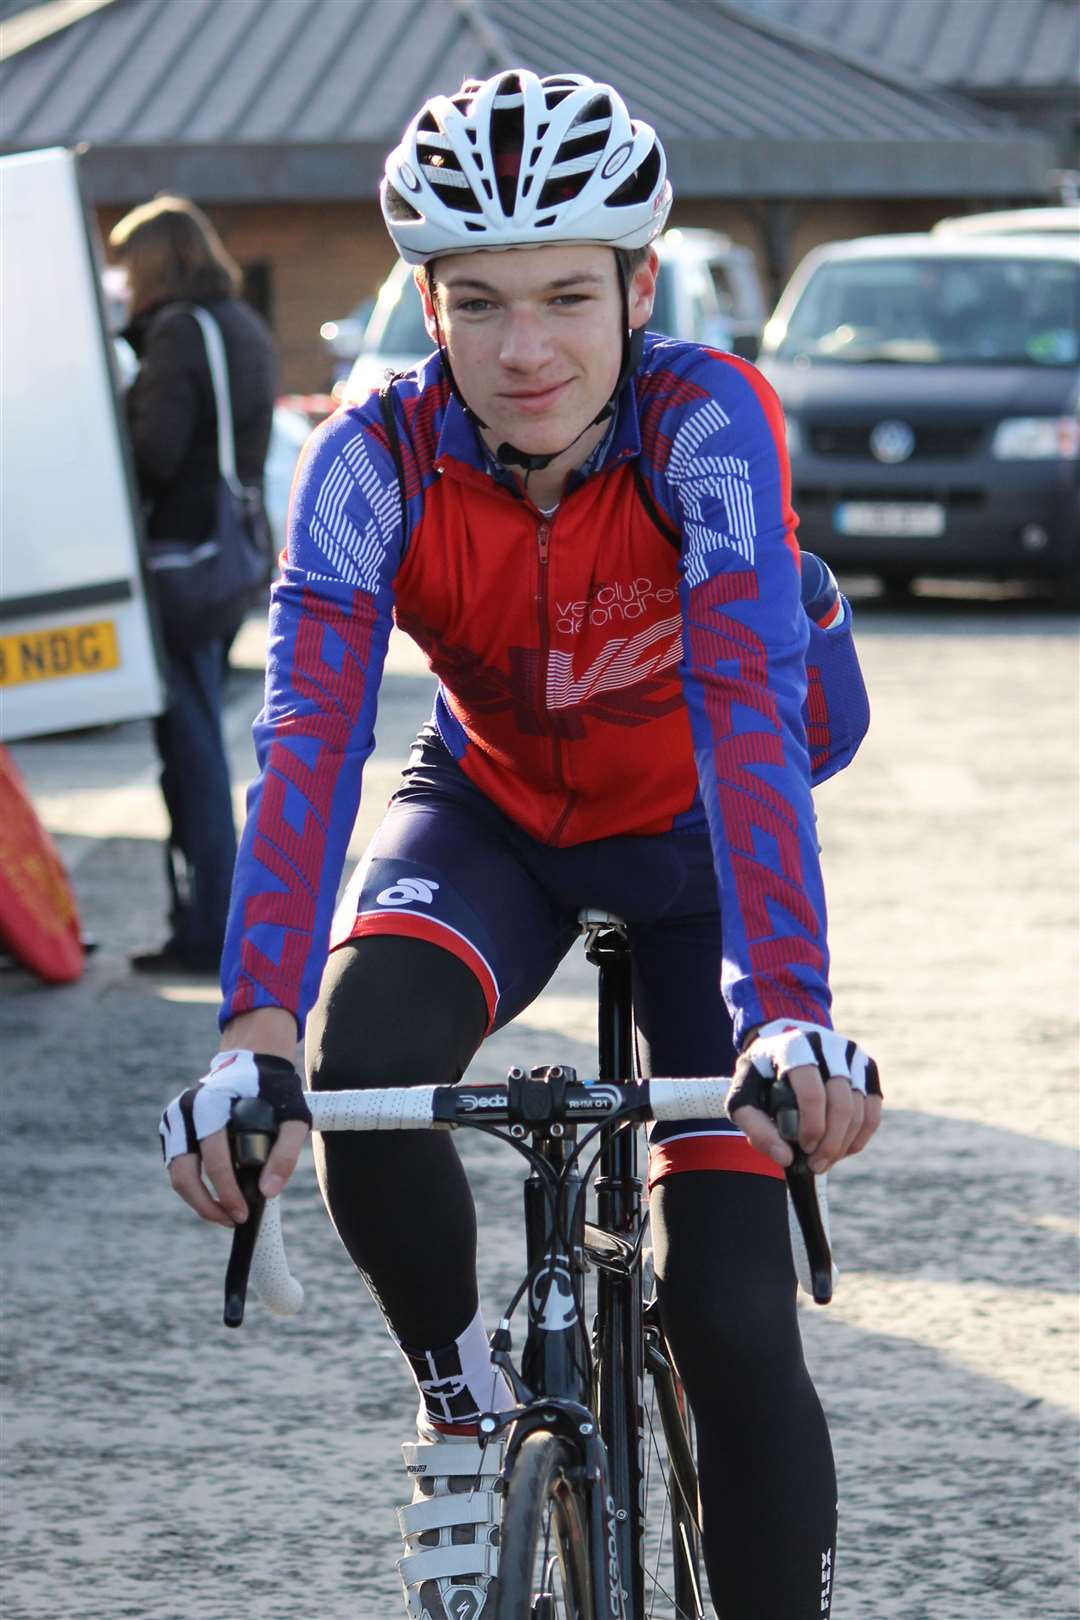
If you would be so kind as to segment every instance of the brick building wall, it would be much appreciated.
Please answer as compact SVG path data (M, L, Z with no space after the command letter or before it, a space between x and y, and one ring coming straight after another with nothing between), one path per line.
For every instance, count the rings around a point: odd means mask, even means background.
M246 271L260 270L268 293L268 313L281 354L282 392L324 392L331 381L330 358L318 335L322 322L348 314L362 299L372 294L395 261L376 201L221 205L197 199L215 224L231 254ZM674 208L672 224L711 227L754 249L769 304L804 254L821 242L866 234L925 230L942 216L968 211L972 204L959 200L825 200L788 204L780 217L783 247L768 247L769 220L761 205L733 201L692 199ZM125 209L104 206L96 211L103 241Z

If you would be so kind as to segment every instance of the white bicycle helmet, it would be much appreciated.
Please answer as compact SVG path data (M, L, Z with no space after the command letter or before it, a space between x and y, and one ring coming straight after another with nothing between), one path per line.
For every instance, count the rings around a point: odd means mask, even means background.
M422 107L387 160L380 194L386 226L403 260L420 266L443 254L581 241L631 249L645 246L663 229L673 198L662 147L652 127L632 119L615 89L581 75L540 76L515 68L483 81L468 78L455 96L434 96Z

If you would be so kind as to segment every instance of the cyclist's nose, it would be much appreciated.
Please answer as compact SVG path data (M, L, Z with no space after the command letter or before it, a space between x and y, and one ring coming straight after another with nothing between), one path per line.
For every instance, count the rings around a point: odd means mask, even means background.
M526 308L507 311L501 336L500 363L511 369L537 369L549 360L553 351L543 320L537 312Z

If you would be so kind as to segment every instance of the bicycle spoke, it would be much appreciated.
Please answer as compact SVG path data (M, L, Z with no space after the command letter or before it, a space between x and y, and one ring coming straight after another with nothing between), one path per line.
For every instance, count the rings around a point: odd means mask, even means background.
M680 1605L675 1594L676 1569L675 1538L684 1543L684 1523L675 1513L675 1496L679 1484L673 1483L667 1456L664 1431L660 1418L655 1382L643 1413L648 1436L645 1447L645 1484L644 1495L646 1536L642 1551L643 1571L646 1585L645 1602L645 1620L691 1620L695 1611Z

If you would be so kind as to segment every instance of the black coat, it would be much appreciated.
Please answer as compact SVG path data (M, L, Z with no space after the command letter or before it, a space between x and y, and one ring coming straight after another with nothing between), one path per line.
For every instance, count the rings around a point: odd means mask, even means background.
M139 490L146 507L146 531L149 538L202 540L213 529L218 470L216 405L202 331L192 314L163 305L141 312L124 334L140 360L139 371L128 392L127 410ZM271 333L256 312L239 299L227 298L203 303L222 329L228 368L238 471L241 481L261 487L277 386L277 360Z

